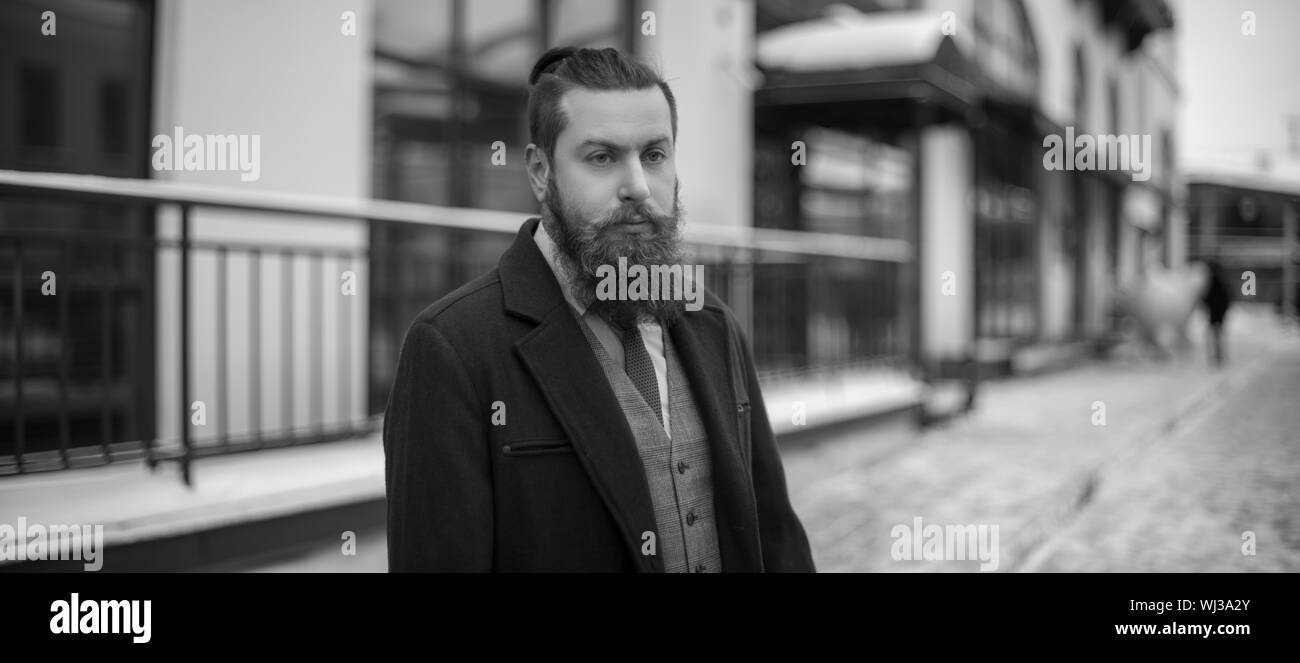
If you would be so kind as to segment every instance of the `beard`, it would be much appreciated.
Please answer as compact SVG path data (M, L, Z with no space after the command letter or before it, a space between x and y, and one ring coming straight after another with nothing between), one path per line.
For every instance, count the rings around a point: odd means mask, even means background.
M672 211L668 215L657 214L649 207L640 203L623 206L596 219L585 218L561 197L553 173L548 182L542 209L543 227L560 250L560 262L568 284L575 297L603 319L617 327L625 328L638 322L654 321L667 328L681 316L686 302L674 299L603 300L596 297L596 288L600 280L596 270L603 265L617 266L620 258L626 258L628 266L672 265L682 262L680 183L675 184ZM654 228L648 234L625 234L617 230L617 224L648 220Z

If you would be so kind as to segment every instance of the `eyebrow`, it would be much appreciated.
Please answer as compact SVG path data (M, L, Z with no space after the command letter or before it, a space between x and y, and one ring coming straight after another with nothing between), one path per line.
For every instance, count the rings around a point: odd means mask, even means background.
M615 141L600 138L589 138L579 143L578 148L581 149L591 146L595 146L602 147L616 151L624 147ZM669 142L670 138L664 133L645 142L641 147L648 147L660 143Z

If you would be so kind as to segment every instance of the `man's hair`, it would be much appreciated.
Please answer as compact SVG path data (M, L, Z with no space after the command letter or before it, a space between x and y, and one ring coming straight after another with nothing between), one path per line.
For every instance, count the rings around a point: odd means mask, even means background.
M677 133L677 109L672 91L661 75L649 66L612 48L596 49L569 47L554 47L542 55L533 67L529 77L530 89L527 108L531 143L535 144L553 161L556 139L569 121L561 109L560 102L564 93L576 86L596 90L641 90L658 86L662 91L670 108L673 140Z

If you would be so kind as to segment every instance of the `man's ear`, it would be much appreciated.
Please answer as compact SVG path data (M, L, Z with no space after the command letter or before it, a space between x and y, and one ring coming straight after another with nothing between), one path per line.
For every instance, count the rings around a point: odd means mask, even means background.
M530 143L525 150L525 164L530 186L536 199L540 204L544 200L550 175L550 164L544 153L536 144Z

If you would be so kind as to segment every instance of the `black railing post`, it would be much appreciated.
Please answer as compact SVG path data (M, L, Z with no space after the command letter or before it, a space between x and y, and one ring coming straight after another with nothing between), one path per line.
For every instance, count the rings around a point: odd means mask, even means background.
M356 427L350 415L350 398L352 391L350 363L353 356L351 345L349 296L344 296L340 290L337 295L338 333L340 352L342 359L339 363L339 424L349 431L353 431ZM355 268L356 262L351 254L339 254L339 267ZM354 275L353 288L357 287L356 281L360 277L353 268ZM352 297L356 297L354 288Z
M293 334L294 320L294 266L293 253L287 248L280 253L283 259L282 268L282 312L286 317L283 321L281 340L281 380L282 414L284 421L284 438L292 443L294 427L294 376L293 372L294 360Z
M18 473L22 473L24 469L25 429L23 395L23 354L24 314L22 285L23 281L23 244L21 239L14 239L15 259L13 266L13 291L15 318L14 339L15 403L16 407L14 422L15 457Z
M149 205L144 208L150 219L151 237L141 250L141 264L145 277L142 281L144 291L141 308L144 325L139 331L149 342L145 344L146 350L140 354L140 387L144 394L138 394L139 420L144 424L140 427L145 460L151 473L157 470L159 460L153 450L159 434L157 410L158 379L157 364L159 357L156 348L159 337L157 330L158 265L161 244L158 240L157 229L158 205Z
M249 329L250 339L249 366L250 382L249 387L251 428L254 442L259 448L262 444L261 415L261 395L260 391L262 371L261 360L261 333L260 320L261 298L261 251L254 247L250 252L249 300L250 304L250 325Z
M70 283L70 270L62 267L72 265L73 261L69 259L69 244L64 244L61 249L60 271L64 272L63 294L57 294L58 300L59 334L60 339L59 366L59 448L62 465L66 469L70 468L69 451L70 436L68 380L68 368L70 348L69 317L69 300L73 294L68 290Z
M109 273L105 273L100 280L99 294L100 310L100 346L99 350L100 408L100 439L101 451L105 464L112 461L111 445L112 439L112 329L112 296Z
M227 298L227 269L228 249L224 244L217 248L217 265L216 302L217 306L216 327L217 338L216 361L217 379L218 383L217 392L218 437L220 446L223 451L229 451L229 420L228 415L230 408L228 381Z
M311 253L308 263L308 271L314 263L321 278L325 292L314 295L309 294L314 288L308 288L309 295L307 304L309 308L307 318L310 322L311 330L308 334L308 357L310 376L312 387L311 397L312 427L314 431L313 441L317 442L324 439L324 394L322 365L325 360L322 337L324 333L324 298L331 288L323 252Z
M192 487L191 467L192 453L190 395L189 383L190 377L189 296L190 274L190 204L182 203L180 207L181 214L180 223L180 351L179 362L180 366L181 424L181 437L183 452L181 461L183 482L188 487Z

